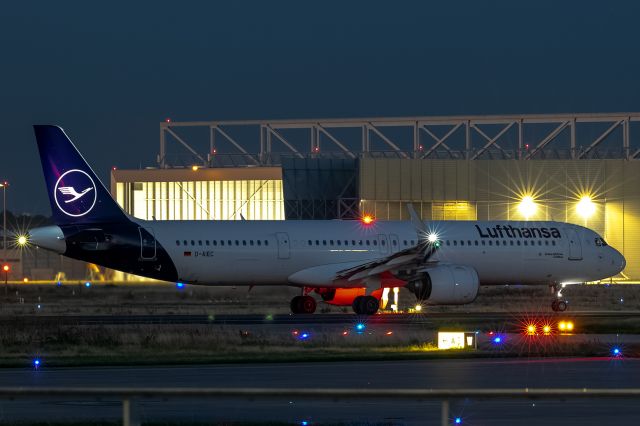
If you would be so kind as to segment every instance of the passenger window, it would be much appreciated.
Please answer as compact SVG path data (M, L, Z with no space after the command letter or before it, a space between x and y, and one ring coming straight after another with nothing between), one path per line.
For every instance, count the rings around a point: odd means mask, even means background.
M415 243L414 240L411 240L411 244L412 246L416 244Z
M475 246L478 246L479 244L477 240L475 240Z
M351 240L352 245L355 246L356 244L355 240Z
M496 241L496 246L499 246L500 244L500 242L498 241Z
M492 244L492 240L490 240L489 243L490 246L494 245Z
M200 247L201 246L203 245L202 240L199 240L198 242Z
M222 246L226 245L225 244L224 240L220 240L220 245Z
M179 246L180 245L180 241L178 240L176 240L176 245Z
M235 240L235 245L238 246L239 246L239 240Z
M208 240L206 240L205 243L208 247L210 245L210 241Z
M341 241L340 240L336 240L336 243L339 247L341 245Z
M232 241L230 240L227 241L229 247L230 246L232 245Z
M330 244L331 246L334 245L334 241L332 240L330 240Z
M348 240L344 240L344 245L347 246L348 244Z
M464 242L462 239L460 242L461 247L462 246L464 246Z
M548 246L549 245L549 241L547 240L545 240L545 245Z
M485 240L482 240L481 243L484 247L486 244Z
M381 241L381 245L384 246L386 245L386 241L384 239Z
M555 246L556 245L556 241L554 241L556 240L552 241L552 245Z
M187 246L188 244L187 245L187 240L184 240L183 243L183 245Z
M363 240L359 240L359 245L362 246L363 244Z
M392 244L393 246L397 246L397 241L396 240L392 240Z
M538 242L538 246L541 246L542 245L542 241L540 239Z
M404 246L407 246L407 240L404 240L403 242Z
M472 244L470 240L467 241L468 244L467 245L471 246Z
M448 240L446 240L446 245L449 246L450 245L450 241Z
M524 242L525 247L526 246L528 246L528 242L526 239Z
M366 245L369 246L370 244L370 240L366 240Z
M312 244L312 240L308 240L308 245L311 246Z
M191 240L191 245L194 246L195 246L195 241L193 240Z
M260 246L261 246L261 240L256 240L257 245Z
M250 246L253 246L254 245L254 241L252 240L249 241Z
M268 246L269 242L268 244L268 240L264 240L264 245L267 246Z
M213 246L217 246L217 241L216 240L212 240Z
M319 240L316 240L315 243L316 246L320 245L319 244Z
M378 242L377 240L373 240L373 245L376 246L377 246Z
M521 245L521 241L519 239L517 242L518 247L519 246Z
M512 240L510 240L510 245L513 246L514 245L514 241Z
M327 245L327 241L325 240L322 241L323 246L326 246Z

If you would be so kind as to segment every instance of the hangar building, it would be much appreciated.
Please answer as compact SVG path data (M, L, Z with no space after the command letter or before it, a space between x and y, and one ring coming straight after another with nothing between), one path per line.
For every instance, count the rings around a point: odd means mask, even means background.
M118 202L130 214L144 219L239 220L354 219L365 213L373 214L379 219L407 219L405 204L411 202L424 220L557 220L584 225L595 230L625 255L628 264L620 280L640 280L640 242L636 237L640 227L640 113L575 114L303 120L174 122L170 120L160 123L160 146L156 167L139 170L111 170L111 189Z

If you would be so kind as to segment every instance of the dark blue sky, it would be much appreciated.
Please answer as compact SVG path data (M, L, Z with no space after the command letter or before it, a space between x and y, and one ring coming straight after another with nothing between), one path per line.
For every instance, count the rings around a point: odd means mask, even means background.
M34 122L62 124L100 176L107 179L109 167L131 168L154 164L158 148L158 122L167 117L184 120L514 113L640 111L640 64L637 2L559 1L336 2L266 1L194 2L181 1L127 2L9 2L0 9L0 177L11 180L10 210L50 213L31 126Z

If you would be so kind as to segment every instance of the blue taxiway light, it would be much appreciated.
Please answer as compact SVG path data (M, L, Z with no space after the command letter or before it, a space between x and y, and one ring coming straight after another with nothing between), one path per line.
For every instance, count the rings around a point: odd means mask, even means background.
M177 284L176 282L176 287L178 288L182 288L184 287L184 283L178 282Z
M85 284L85 288L86 286L87 288L91 287L91 283L89 282L85 282L84 286Z
M364 330L366 327L364 323L357 323L355 327L357 331L364 331Z
M493 339L493 342L497 344L498 344L502 342L502 338L499 336L498 336Z
M618 347L614 347L612 350L612 354L617 357L621 355L621 351Z
M455 424L460 424L462 423L462 419L460 417L456 417L454 420Z
M38 368L39 367L41 362L40 361L39 359L35 359L33 362L33 364L34 368Z
M310 334L306 332L304 332L300 334L299 337L300 340L305 340L309 338L310 336Z

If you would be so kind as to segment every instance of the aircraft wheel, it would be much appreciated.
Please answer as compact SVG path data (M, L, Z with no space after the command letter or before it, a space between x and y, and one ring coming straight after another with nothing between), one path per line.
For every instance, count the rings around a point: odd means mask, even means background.
M290 306L291 312L295 314L301 313L301 300L303 296L296 296L291 299Z
M363 301L362 304L364 309L364 313L368 315L374 315L379 310L380 304L378 299L372 296L365 296Z
M566 310L568 306L567 302L562 300L558 300L556 305L557 307L557 311L563 312L566 311Z
M552 310L557 312L558 310L558 300L556 299L555 298L552 302L551 306Z
M359 315L364 314L364 308L363 304L364 296L358 296L353 300L352 307L354 312Z
M306 295L308 296L301 296L301 301L300 299L299 304L300 312L298 313L312 314L315 312L316 308L316 302L314 298L310 296Z

